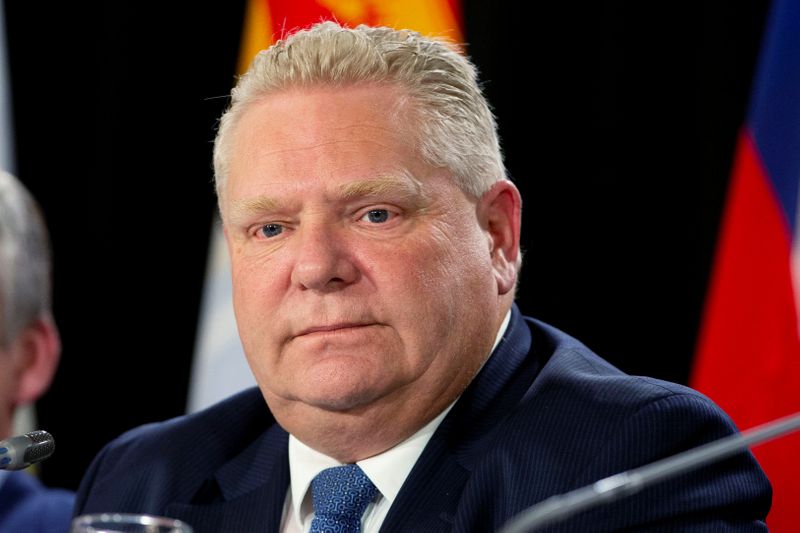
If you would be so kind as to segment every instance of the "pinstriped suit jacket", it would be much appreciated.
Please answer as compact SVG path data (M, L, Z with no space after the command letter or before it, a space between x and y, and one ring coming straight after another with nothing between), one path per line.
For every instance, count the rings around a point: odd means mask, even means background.
M601 359L578 341L545 324L522 316L515 306L505 338L432 437L387 515L381 532L492 532L520 511L548 497L730 434L736 430L725 414L708 399L688 388L654 379L628 376ZM278 531L289 479L287 433L276 424L257 389L248 390L198 414L135 429L108 445L96 459L84 478L76 506L77 513L109 511L149 513L179 518L194 526L196 532L223 532ZM612 505L578 515L551 531L615 531L628 529L654 531L762 531L771 500L771 487L751 454L742 454L718 464L669 481Z

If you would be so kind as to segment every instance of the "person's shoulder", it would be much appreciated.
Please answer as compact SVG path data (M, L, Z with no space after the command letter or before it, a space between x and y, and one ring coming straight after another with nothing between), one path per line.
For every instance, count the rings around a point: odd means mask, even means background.
M166 501L186 499L198 489L197 485L212 476L215 471L275 425L274 420L259 390L252 387L200 412L165 421L141 426L125 433L105 446L97 456L85 475L78 493L76 508L77 513L89 512L93 509L112 509L130 512L153 512Z
M727 420L727 416L707 397L699 392L683 385L649 377L629 375L618 369L575 338L545 323L526 317L526 321L531 329L533 337L533 349L545 353L543 366L527 397L531 398L545 396L554 400L567 400L591 410L622 413L634 412L653 402L664 402L665 408L672 406L676 408L704 411L709 410ZM648 357L644 349L641 357Z
M40 482L28 474L20 472L13 472L8 475L0 489L0 496L4 503L3 508L0 512L0 531L53 532L68 531L75 499L74 493L61 489L52 489L44 487Z
M628 375L601 358L579 341L551 326L532 319L525 319L531 329L533 354L541 361L541 368L525 394L502 424L502 435L516 435L553 457L563 459L562 467L572 470L576 476L594 464L599 466L595 476L633 467L734 433L738 430L727 414L706 396L686 386L648 377ZM505 445L516 449L516 440L500 439ZM518 454L525 455L527 450L520 449Z
M546 497L588 485L608 476L647 464L735 433L737 429L727 414L706 396L686 386L648 377L628 375L601 358L579 341L551 326L532 319L525 319L531 331L531 355L541 361L538 373L521 399L500 424L486 462L496 468L496 462L509 466L502 471L512 472L504 481L518 493L519 510ZM630 527L622 518L634 516L643 522L664 520L694 513L698 520L732 517L759 530L769 508L770 494L769 482L751 454L743 453L726 461L663 483L636 498L625 501L608 514L613 524L608 530ZM575 530L589 528L601 515L587 513ZM528 472L536 472L537 483L531 484ZM691 495L701 496L696 502Z
M256 437L274 420L258 388L254 387L238 393L220 402L200 411L161 422L146 424L128 431L110 443L107 447L114 450L134 449L137 455L145 453L156 446L161 454L179 454L187 447L196 448L201 445L210 451L249 441Z

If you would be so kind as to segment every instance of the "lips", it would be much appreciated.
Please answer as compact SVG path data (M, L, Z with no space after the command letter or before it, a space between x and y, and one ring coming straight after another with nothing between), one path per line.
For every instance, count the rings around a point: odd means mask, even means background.
M316 334L327 333L358 329L368 327L374 325L373 323L336 323L338 324L323 325L310 327L303 330L294 337L299 337Z

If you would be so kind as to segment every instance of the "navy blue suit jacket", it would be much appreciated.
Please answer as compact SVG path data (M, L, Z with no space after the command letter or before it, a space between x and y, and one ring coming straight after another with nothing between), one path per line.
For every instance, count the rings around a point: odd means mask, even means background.
M10 472L0 487L0 533L67 533L69 530L74 500L74 494L65 490L45 488L39 481L27 474L20 472Z
M383 524L382 532L494 531L519 512L548 497L730 434L736 430L725 414L705 397L685 387L653 379L625 375L570 337L546 324L523 317L514 307L510 327L495 352L440 425L408 477ZM83 481L76 506L77 513L109 511L149 513L179 518L194 526L197 532L278 531L289 482L287 433L275 423L258 390L253 388L198 414L132 430L109 445L98 455ZM613 531L623 529L715 531L760 531L770 505L772 489L751 454L744 454L664 483L617 503L579 515L552 531Z

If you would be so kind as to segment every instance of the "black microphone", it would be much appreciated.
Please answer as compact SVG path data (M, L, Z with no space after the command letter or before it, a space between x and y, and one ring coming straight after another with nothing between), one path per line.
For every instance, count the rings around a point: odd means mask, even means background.
M27 433L23 435L15 436L0 441L0 469L11 470L20 470L26 468L32 464L37 463L51 456L55 448L55 443L52 435L45 431L38 430Z
M602 479L590 485L564 494L553 496L537 504L514 517L503 527L500 533L527 533L565 520L579 513L594 507L613 502L636 493L647 487L686 472L691 471L745 451L751 446L792 432L800 429L800 412L751 429L742 433L734 434L647 465Z

